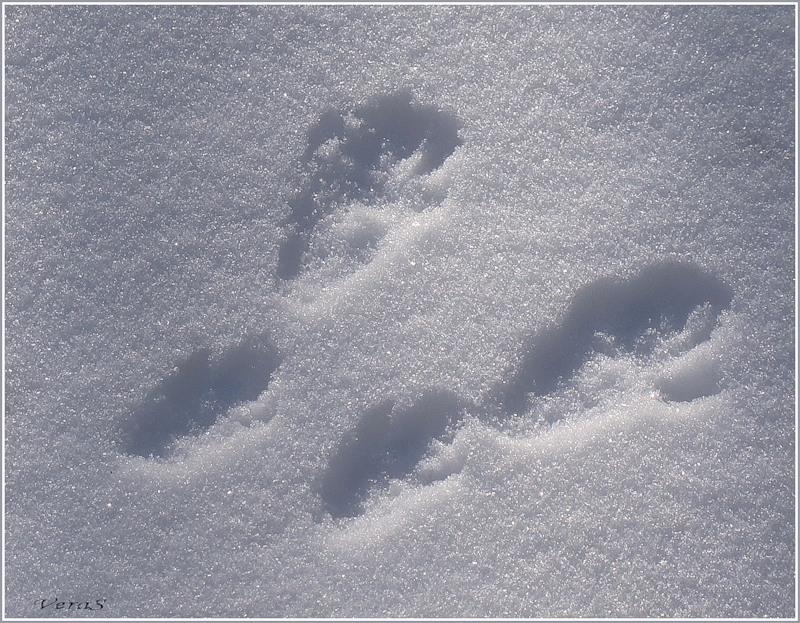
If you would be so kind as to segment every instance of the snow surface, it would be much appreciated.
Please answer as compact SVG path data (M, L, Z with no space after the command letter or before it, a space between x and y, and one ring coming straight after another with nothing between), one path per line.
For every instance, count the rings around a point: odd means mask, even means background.
M80 616L794 616L794 490L793 6L245 7L6 6L6 368L7 616L64 616L39 600L106 601L104 608Z

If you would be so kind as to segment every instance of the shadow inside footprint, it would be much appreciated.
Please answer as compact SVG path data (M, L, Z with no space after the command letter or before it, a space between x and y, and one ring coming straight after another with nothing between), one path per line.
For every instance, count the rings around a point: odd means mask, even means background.
M414 168L414 174L422 175L439 168L447 157L462 143L458 136L459 124L456 118L431 106L415 106L409 93L403 92L377 98L361 108L343 112L327 111L308 133L308 144L302 161L307 184L290 201L291 213L287 221L288 235L279 252L277 272L281 279L292 279L299 274L311 231L321 219L345 202L374 200L382 193L385 175L394 163L418 154L419 159Z
M209 349L198 350L177 367L174 373L163 380L134 410L124 432L124 448L127 453L147 457L162 457L168 455L171 443L182 436L196 435L213 425L217 418L238 403L256 399L267 387L271 375L280 363L278 353L265 335L255 335L248 338L236 346L226 351L216 360L212 360Z
M667 331L682 331L691 312L703 304L708 305L715 316L729 306L733 292L721 280L692 264L675 262L665 262L649 266L629 280L600 279L580 290L573 298L560 324L535 335L528 346L526 355L515 375L499 391L504 411L517 413L525 410L529 394L542 395L553 391L561 380L574 374L596 349L596 334L601 333L613 339L615 348L629 352L635 350L637 342L649 328ZM711 327L707 336L697 336L698 342L709 338Z
M574 375L593 354L604 347L597 338L600 333L612 342L614 352L635 352L646 356L659 340L685 330L691 316L690 328L680 338L691 348L710 338L719 314L730 305L734 293L723 281L690 263L664 262L649 266L628 280L600 279L579 290L572 299L560 323L533 336L521 365L511 379L496 390L503 417L525 411L530 395L543 395L554 391L562 380ZM410 407L400 407L392 401L386 401L365 411L354 430L343 438L331 457L317 490L328 512L334 517L354 517L364 513L364 504L371 490L388 487L389 480L424 481L423 472L415 473L434 440L452 442L456 426L466 412L458 397L448 391L425 394ZM687 401L713 392L718 380L714 368L697 359L696 363L662 379L659 389L666 400ZM687 374L691 382L684 382Z
M423 396L409 408L400 409L390 400L365 411L353 432L344 438L336 450L319 485L319 493L329 513L335 517L353 517L361 514L363 502L370 488L386 485L389 480L403 478L409 475L425 454L433 440L448 438L461 415L460 403L454 395L448 392L433 392Z

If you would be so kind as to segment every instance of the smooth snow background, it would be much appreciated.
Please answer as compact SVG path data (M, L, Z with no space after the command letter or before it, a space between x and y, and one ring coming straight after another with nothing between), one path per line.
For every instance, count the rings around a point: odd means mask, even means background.
M7 533L7 616L39 616L38 599L107 600L103 616L792 616L794 611L793 218L793 13L791 7L14 7L6 7ZM380 237L369 262L335 254L286 284L275 278L291 198L306 181L300 164L310 130L326 110L349 111L399 91L460 120L462 145L429 177L392 169L395 200L338 211L342 235ZM734 300L713 326L710 339L690 349L593 358L559 388L516 417L480 417L524 357L531 336L556 324L581 288L606 277L628 278L665 261L692 262L730 287ZM408 405L433 392L450 392L469 412L453 438L433 443L417 474L374 490L358 517L332 518L319 493L331 460L367 411L389 398ZM280 364L258 402L218 417L202 436L183 435L165 456L151 459L131 453L131 419L192 354L207 348L212 367L253 334L272 342L260 365ZM658 389L671 378L698 379L711 394L688 402L665 401Z

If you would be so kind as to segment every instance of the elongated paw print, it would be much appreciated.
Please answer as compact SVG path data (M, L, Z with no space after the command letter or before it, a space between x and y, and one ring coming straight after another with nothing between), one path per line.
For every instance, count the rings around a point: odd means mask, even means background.
M291 213L285 225L288 233L278 255L278 276L286 281L296 278L312 259L321 260L349 255L357 263L366 263L388 227L382 220L369 216L379 206L404 196L429 205L437 200L434 190L416 187L413 182L439 168L461 143L458 135L459 125L454 117L433 107L416 105L408 93L399 93L378 98L362 107L342 112L328 111L309 132L307 149L303 157L305 184L290 202ZM349 221L338 223L337 231L332 231L331 216L351 214ZM413 196L422 192L422 198Z
M256 335L248 338L213 359L208 349L198 350L176 367L172 374L165 378L132 412L123 432L123 446L128 454L151 458L167 457L170 453L174 442L185 436L198 435L215 423L219 417L238 404L255 399L267 387L271 375L281 362L278 354L266 335Z
M451 435L463 412L457 397L448 392L431 392L421 397L409 406L401 406L392 401L387 401L365 411L354 430L342 440L331 459L318 488L323 501L330 514L335 517L352 517L363 513L363 504L371 490L385 488L391 480L407 478L426 454L433 440L447 440Z
M498 390L500 402L507 413L522 413L536 397L551 393L561 384L567 383L594 354L605 353L615 356L625 353L649 355L657 349L690 350L708 339L720 313L729 306L733 293L721 280L690 263L666 262L649 266L628 281L601 279L581 289L573 298L559 323L533 336L527 345L527 351L516 372ZM716 392L712 372L705 374L699 371L698 379L665 379L659 388L666 400L686 401ZM672 336L671 344L665 343Z

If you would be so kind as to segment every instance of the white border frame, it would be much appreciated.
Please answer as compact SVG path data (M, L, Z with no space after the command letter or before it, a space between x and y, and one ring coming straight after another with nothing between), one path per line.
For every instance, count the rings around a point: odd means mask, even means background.
M6 403L6 296L6 235L5 218L6 200L5 119L6 109L5 86L5 38L6 6L794 6L795 67L794 71L795 121L794 145L795 149L794 210L795 242L794 254L795 274L794 310L795 414L794 462L795 528L794 554L795 562L795 601L794 616L789 618L661 618L579 618L573 617L551 618L389 618L320 618L298 617L285 618L177 617L164 618L154 617L52 617L59 620L70 621L96 620L101 621L195 621L199 620L218 621L426 621L561 621L570 620L591 621L617 621L626 622L635 620L684 621L798 621L798 439L798 365L800 361L798 354L798 283L797 278L798 256L798 122L798 15L800 8L797 2L720 1L666 2L658 0L633 2L617 1L526 2L518 1L479 2L475 1L368 1L360 2L346 1L252 2L234 0L230 2L204 1L189 2L183 1L168 2L134 1L104 2L74 2L62 1L0 2L2 29L0 40L2 47L2 126L0 133L2 137L2 216L0 223L2 254L0 280L2 286L0 318L2 325L2 346L0 356L2 362L0 396L2 440L2 521L0 544L2 551L2 568L0 572L0 589L2 593L1 621L31 621L44 620L34 617L6 618L6 551L5 514L6 466L5 462L6 432L5 425Z

